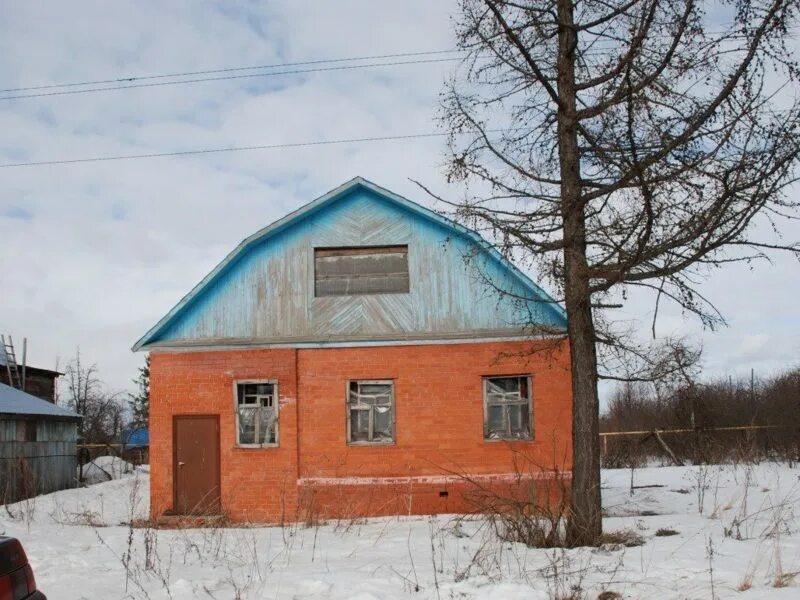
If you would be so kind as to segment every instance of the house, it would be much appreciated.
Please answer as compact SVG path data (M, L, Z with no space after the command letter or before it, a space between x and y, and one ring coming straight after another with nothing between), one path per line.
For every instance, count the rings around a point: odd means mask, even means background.
M154 519L171 514L223 514L234 521L275 522L297 518L452 512L468 510L465 475L488 486L512 483L521 455L547 468L571 469L571 396L569 351L564 336L566 322L562 307L472 231L362 178L353 179L247 238L132 347L150 352L151 511Z
M56 380L62 373L52 370L25 365L25 375L24 390L28 393L51 403L55 403ZM7 360L4 352L0 349L0 384L12 385L7 364ZM22 367L18 367L21 376Z
M0 383L0 503L11 502L36 495L74 487L76 483L76 448L77 430L81 417L71 411L7 385Z

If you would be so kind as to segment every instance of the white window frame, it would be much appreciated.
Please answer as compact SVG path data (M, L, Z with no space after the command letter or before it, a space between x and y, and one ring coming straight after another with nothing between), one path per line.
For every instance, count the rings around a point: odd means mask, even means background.
M381 446L394 445L396 442L396 407L395 384L394 380L390 379L351 379L346 382L345 399L346 422L347 444L351 446ZM391 392L391 440L352 440L350 390L352 383L368 385L389 385ZM370 416L370 429L372 426L374 417ZM365 408L372 409L372 405L364 405Z
M529 374L510 374L508 375L490 375L482 377L483 410L484 418L482 426L483 438L485 442L500 442L519 441L524 442L534 440L534 418L532 398L533 396L533 376ZM487 428L489 416L488 381L494 379L506 379L508 378L523 378L527 379L527 398L529 426L529 436L525 437L519 437L506 435L494 438L487 437ZM514 405L524 405L525 401L521 400L516 402L490 403L507 406Z
M235 420L235 447L240 448L268 448L279 447L280 437L280 400L278 380L272 379L245 379L245 380L233 380L233 397ZM255 384L269 384L273 385L273 404L275 412L275 443L256 444L240 443L239 410L239 394L238 389L240 385L252 385ZM260 422L256 421L258 428Z

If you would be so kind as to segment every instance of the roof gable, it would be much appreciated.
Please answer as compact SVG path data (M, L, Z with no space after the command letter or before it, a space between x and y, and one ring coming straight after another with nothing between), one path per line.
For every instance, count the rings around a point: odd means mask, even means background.
M244 240L166 315L133 346L134 351L174 339L209 336L185 324L192 311L202 311L201 305L211 303L215 295L220 296L226 287L245 284L231 282L236 270L248 268L262 250L281 243L299 229L319 229L325 221L334 219L348 203L353 205L348 221L356 228L361 216L375 208L380 225L385 230L395 229L387 239L393 240L404 235L403 223L410 219L418 223L417 230L437 231L440 238L452 241L464 251L469 247L481 249L482 268L494 277L503 277L506 281L502 289L514 288L514 292L534 303L537 320L543 324L558 329L564 329L566 321L563 309L538 286L476 233L422 206L378 186L360 177L356 177L250 236ZM351 302L346 309L352 312L364 303L371 300L362 298ZM286 279L295 276L300 268L278 275ZM226 333L221 337L258 337ZM380 245L371 242L364 243L362 234L360 245ZM319 331L322 339L330 332ZM386 304L393 299L382 297ZM304 266L295 260L295 267ZM348 218L339 214L340 221ZM339 304L348 302L340 299ZM328 245L348 245L332 243Z

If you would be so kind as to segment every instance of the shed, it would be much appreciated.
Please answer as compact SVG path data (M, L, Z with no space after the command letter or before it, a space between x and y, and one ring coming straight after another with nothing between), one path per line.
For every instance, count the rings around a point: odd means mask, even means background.
M0 384L0 503L11 502L40 494L70 488L76 486L76 450L77 430L81 417L76 413L4 384Z
M59 371L26 365L24 372L24 390L32 395L53 403L55 402L56 382L57 378L64 374ZM11 383L7 366L7 360L4 353L0 347L0 384L10 385ZM22 375L22 369L20 366L20 375Z

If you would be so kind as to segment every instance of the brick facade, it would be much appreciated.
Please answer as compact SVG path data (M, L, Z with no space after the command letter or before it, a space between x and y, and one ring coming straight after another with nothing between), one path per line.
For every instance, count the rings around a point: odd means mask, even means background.
M156 519L172 507L173 489L172 416L202 413L220 416L221 505L223 513L234 521L273 522L318 517L348 517L387 514L424 514L470 510L464 494L469 486L454 473L466 474L494 486L507 485L521 457L539 465L567 470L571 467L571 399L568 342L545 340L536 342L494 342L316 349L259 349L152 353L151 358L151 514ZM484 441L482 377L487 376L532 374L534 441ZM359 379L392 379L395 387L395 444L383 446L348 446L346 438L346 381ZM248 379L277 379L280 402L279 447L248 449L236 447L234 381Z

